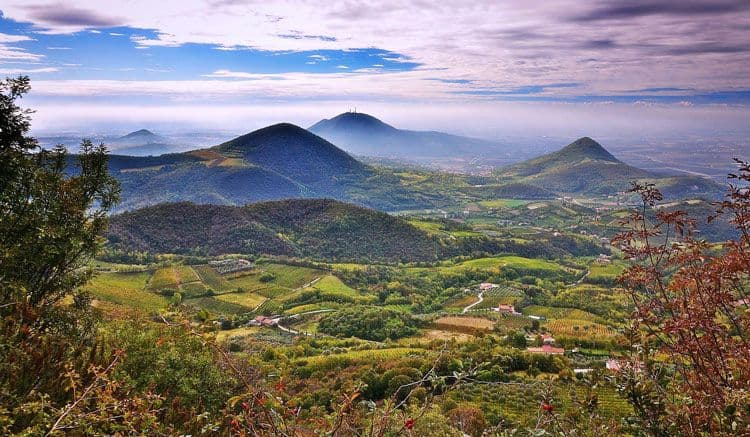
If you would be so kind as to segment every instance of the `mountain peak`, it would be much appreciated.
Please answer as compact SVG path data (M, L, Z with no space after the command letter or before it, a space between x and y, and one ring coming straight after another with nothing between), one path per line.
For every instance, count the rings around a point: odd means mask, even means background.
M296 125L289 123L277 123L238 137L214 147L216 151L243 158L248 162L277 172L282 175L295 178L304 183L315 183L346 174L366 171L365 166L337 147L324 139Z
M360 131L396 131L397 129L373 116L365 113L355 112L344 112L330 119L324 119L311 126L309 130L316 133L337 130Z
M157 135L150 131L146 129L139 129L141 130L134 131L120 138L127 139L139 137L157 137Z
M615 162L619 162L619 160L615 157L596 141L589 137L582 137L562 149L555 154L560 157L564 157L573 160L581 160L588 159Z

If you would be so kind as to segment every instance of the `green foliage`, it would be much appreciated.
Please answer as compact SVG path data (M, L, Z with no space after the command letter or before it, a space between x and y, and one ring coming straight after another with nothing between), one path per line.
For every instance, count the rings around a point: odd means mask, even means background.
M388 339L396 339L415 334L417 330L418 322L406 314L391 310L368 307L350 307L325 316L319 321L318 331L335 336L352 336L368 340L381 341Z
M159 328L140 323L125 322L112 326L105 337L124 351L125 357L121 365L117 367L114 376L141 391L154 390L164 397L166 403L183 405L198 413L205 411L216 411L227 401L233 382L230 377L221 370L210 350L205 347L202 339L196 336L188 335L180 328Z
M403 220L380 212L331 200L311 199L297 199L254 204L243 208L225 206L197 205L185 203L165 204L115 216L107 234L112 247L126 251L148 251L164 253L189 253L198 248L210 254L232 253L301 256L332 260L366 260L375 261L432 260L443 254L436 237L431 237Z
M275 275L271 272L264 272L259 275L258 280L263 283L267 283L272 281L275 279Z
M36 140L28 136L30 112L21 109L16 103L30 88L28 77L0 81L0 400L0 432L7 434L22 433L45 434L73 395L74 387L91 382L94 367L103 362L100 349L93 348L95 328L88 310L91 301L80 287L90 279L92 272L87 264L101 244L100 235L106 227L108 212L118 197L118 185L108 174L106 149L84 140L75 167L66 173L66 154L62 147L49 152L39 149ZM70 306L62 302L67 296L72 297Z

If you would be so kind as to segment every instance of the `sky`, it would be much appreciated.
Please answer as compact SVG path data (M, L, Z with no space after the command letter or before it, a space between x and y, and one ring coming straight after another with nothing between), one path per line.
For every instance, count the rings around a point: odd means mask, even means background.
M750 116L750 0L607 0L379 1L131 0L4 0L0 8L0 76L30 75L33 91L23 102L35 110L34 129L39 132L114 130L127 131L142 127L249 130L282 120L307 125L355 107L401 127L442 130L485 137L508 135L586 135L746 132Z

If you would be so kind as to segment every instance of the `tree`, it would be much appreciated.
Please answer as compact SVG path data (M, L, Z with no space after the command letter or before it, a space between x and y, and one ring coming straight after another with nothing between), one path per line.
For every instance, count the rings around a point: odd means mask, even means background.
M725 200L718 205L718 214L730 214L738 237L717 247L696 238L694 232L696 221L680 211L672 212L652 209L663 197L653 185L634 184L631 191L641 197L641 206L624 223L629 227L613 241L633 263L621 277L634 306L632 337L637 352L622 373L621 388L633 405L644 428L654 435L743 435L750 432L750 321L748 279L750 267L750 177L750 165L740 161L739 173L729 177L741 183L731 184Z
M96 357L95 349L91 347L92 324L88 312L88 301L79 288L91 277L92 271L85 264L98 250L106 223L107 212L118 199L119 186L107 172L107 155L104 145L96 146L85 140L74 166L61 146L49 151L39 149L37 141L28 135L31 111L21 109L16 102L31 88L27 76L0 81L0 400L3 412L13 418L9 423L0 418L0 429L3 433L32 428L55 414L55 408L70 400L70 375L80 375L75 384L87 384L86 375L99 379L99 373L89 371L90 357ZM72 295L73 305L62 305L61 300Z
M51 151L40 150L35 140L28 136L30 113L17 106L15 101L30 89L27 77L0 81L0 171L3 176L0 180L0 251L3 261L0 265L0 282L2 289L0 307L4 310L3 315L16 311L19 305L29 305L44 314L63 298L88 281L92 271L82 268L100 246L100 236L106 228L106 214L119 197L119 185L108 173L106 148L102 145L94 146L88 139L82 142L74 175L68 174L68 159L64 148L60 146Z

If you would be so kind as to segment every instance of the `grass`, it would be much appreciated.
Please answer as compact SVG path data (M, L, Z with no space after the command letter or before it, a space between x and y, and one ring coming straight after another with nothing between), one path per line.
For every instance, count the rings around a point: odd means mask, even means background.
M366 362L370 363L379 360L388 360L405 356L411 354L424 354L425 350L416 348L400 347L395 348L381 349L373 349L357 351L349 351L337 354L327 355L321 355L301 358L294 361L301 366L310 366L319 368L324 367L329 367L333 364L348 366L360 362Z
M345 284L338 278L332 275L326 275L318 280L308 287L291 291L286 294L275 298L275 302L283 303L291 307L306 304L329 302L332 304L353 303L372 303L376 300L375 296L369 296L363 295Z
M450 331L455 331L467 333L473 333L479 331L488 331L494 329L495 323L484 318L474 317L444 316L434 321L434 325L439 329Z
M240 287L243 291L256 293L269 298L274 298L286 294L295 289L308 284L315 279L325 275L323 271L304 267L292 266L277 264L267 264L262 266L262 270L257 270L241 276L237 276L227 280L231 287L235 288ZM259 280L260 276L262 272L268 272L274 274L274 280L264 283Z
M313 287L325 292L339 293L353 296L357 296L360 294L358 292L345 284L338 278L332 275L329 275L324 277L315 283Z
M367 268L368 266L367 264L345 263L335 263L332 265L334 269L344 270L346 271L363 270Z
M444 225L438 222L428 221L423 220L411 219L409 223L431 235L461 237L473 237L482 235L481 233L469 230L451 230L445 229Z
M178 283L183 284L185 283L198 282L201 280L197 273L196 273L191 266L178 265L173 267Z
M611 263L612 264L603 265L595 264L590 267L590 273L586 279L587 282L601 283L602 282L614 282L624 271L625 267L621 264Z
M213 268L207 265L194 266L194 269L199 276L203 283L218 293L224 292L233 291L231 284Z
M144 290L150 274L143 272L138 272L136 273L107 273L96 276L84 289L90 293L94 298L113 303L139 309L151 311L155 311L168 306L168 300L164 297Z
M478 203L483 207L496 209L503 208L516 208L525 205L530 202L525 200L511 199L494 199L492 200L482 201Z
M469 260L452 265L425 268L421 267L414 267L406 269L416 273L426 271L437 271L443 273L459 273L469 269L484 270L492 270L501 269L504 267L513 268L530 272L536 272L543 275L550 274L568 274L570 270L553 262L541 259L528 258L517 256L501 256L497 257L488 257Z
M239 314L248 312L248 309L240 305L235 304L218 300L213 297L203 297L199 298L189 299L182 302L187 305L193 305L217 314Z
M503 256L505 257L482 258L466 261L457 265L458 266L464 268L489 269L497 267L515 267L530 270L555 271L561 271L565 269L557 264L546 260L538 259L526 258L518 256Z
M233 304L239 305L249 310L253 310L267 300L267 298L251 292L244 292L240 293L227 293L215 296L215 299L221 301Z
M155 291L159 291L167 289L177 292L179 289L179 282L176 271L173 267L159 268L153 273L149 285L149 289Z
M472 340L474 336L470 334L457 332L453 332L436 329L426 329L416 337L408 337L400 340L401 343L405 343L413 341L414 339L430 341L438 340L443 341L450 341L454 340L458 342L464 342Z
M533 315L543 317L547 319L573 319L583 321L593 322L600 318L596 315L579 309L571 308L563 308L546 306L533 305L526 307L521 311L526 315Z
M219 331L216 335L216 342L225 342L234 338L239 337L243 337L255 334L261 329L258 327L251 326L249 327L244 327L228 330L223 331Z
M202 282L191 282L191 283L180 284L180 293L185 297L195 297L202 296L206 294L208 290Z
M607 326L586 320L570 319L564 318L550 321L542 325L554 334L565 335L573 337L593 337L597 338L606 337L612 337L618 335L616 331Z

